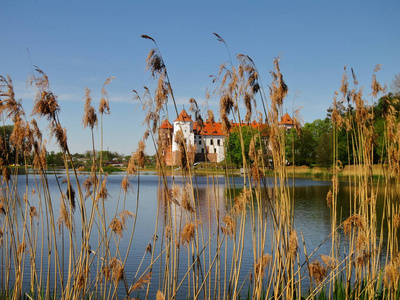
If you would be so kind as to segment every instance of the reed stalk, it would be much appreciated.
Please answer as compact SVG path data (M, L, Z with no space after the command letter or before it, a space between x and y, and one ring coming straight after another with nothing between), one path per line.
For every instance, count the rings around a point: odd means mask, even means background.
M233 61L227 44L221 36L214 34L227 50L230 63L221 65L219 75L212 78L217 85L214 94L219 100L219 113L223 130L229 140L233 126L237 126L244 173L240 187L235 185L232 173L226 170L224 177L225 190L222 196L216 163L206 164L206 196L203 205L200 188L192 166L196 150L180 136L183 127L168 139L169 146L176 142L179 149L177 162L181 170L168 172L164 162L159 130L165 113L168 119L170 108L178 118L178 108L167 68L156 41L148 36L142 36L155 44L147 59L148 69L157 83L153 99L147 86L142 97L134 90L134 98L139 100L145 113L146 131L130 159L112 210L108 210L108 174L103 171L104 115L110 113L108 93L105 88L114 78L107 78L102 87L100 105L100 150L96 149L98 115L91 103L90 89L86 90L83 126L89 127L92 144L91 172L84 175L76 167L69 150L66 132L59 119L60 108L46 74L38 68L30 82L37 90L32 116L47 119L51 135L63 153L65 170L62 180L46 165L46 148L35 120L28 121L20 101L16 101L11 78L0 76L1 103L0 108L2 119L12 122L14 127L10 140L11 149L17 154L12 163L6 146L2 152L7 161L0 161L2 172L0 199L1 295L11 299L29 298L64 299L133 297L138 293L143 299L152 299L156 291L159 299L236 299L244 297L259 299L341 298L395 298L399 291L399 259L398 232L400 225L400 208L397 200L400 174L399 141L399 124L393 103L388 103L384 112L384 141L380 150L384 155L379 163L384 174L378 181L374 180L372 171L375 164L376 136L373 104L386 90L376 80L379 65L372 74L372 104L367 102L352 69L353 82L351 89L345 70L339 92L335 93L331 118L333 129L332 183L326 199L330 214L330 234L317 249L308 249L301 228L295 228L295 192L290 188L286 165L286 131L280 123L289 90L283 79L279 57L274 59L268 101L255 62L248 56L241 54ZM139 252L140 259L136 270L127 270L129 260L138 257L135 235L140 209L146 141L154 146L157 159L159 182L154 234ZM348 182L350 193L348 211L343 211L338 202L344 184L338 181L345 163L357 173ZM200 129L204 126L203 113L195 99L190 99L191 110ZM339 136L346 131L348 162L339 161ZM269 129L267 136L260 131L244 130L255 120L260 127ZM17 167L10 173L11 163L24 165L26 176L19 176ZM354 106L354 110L340 111L340 105L346 100ZM273 162L272 178L265 176L270 157ZM330 243L328 253L318 254L323 243ZM248 154L245 146L246 134L252 134ZM50 175L55 177L56 192L52 191ZM383 213L377 210L377 201L383 201ZM136 180L135 194L130 192L132 180ZM303 250L299 250L298 236L302 236ZM252 264L248 266L245 262L250 255ZM383 182L385 191L379 193ZM204 153L207 162L210 153ZM216 122L210 114L208 120Z

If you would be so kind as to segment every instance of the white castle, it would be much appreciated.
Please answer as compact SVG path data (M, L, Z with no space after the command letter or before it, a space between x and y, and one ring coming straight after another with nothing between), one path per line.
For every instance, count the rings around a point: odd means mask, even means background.
M200 128L199 124L193 121L190 115L183 108L178 117L174 120L173 125L166 119L159 128L159 136L161 143L162 154L166 165L176 165L178 160L179 146L175 139L177 134L181 129L183 136L183 138L186 143L187 148L192 145L195 145L195 161L201 161L220 162L225 159L225 148L226 136L222 131L222 123L218 122L213 122L209 119L204 123L202 128ZM294 123L290 116L286 113L282 118L279 124L289 130L294 127ZM253 129L262 130L267 127L265 125L254 121L251 123L244 123L240 126L251 126ZM231 122L232 131L241 124Z

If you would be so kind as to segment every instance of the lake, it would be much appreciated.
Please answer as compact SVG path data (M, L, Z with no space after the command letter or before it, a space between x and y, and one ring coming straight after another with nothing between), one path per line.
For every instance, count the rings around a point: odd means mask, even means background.
M196 215L194 222L196 233L202 244L197 246L204 262L213 267L218 267L229 274L231 270L230 263L226 266L214 264L215 250L219 242L227 248L222 252L228 262L232 258L228 256L233 246L228 236L222 236L220 228L224 223L224 217L232 210L234 195L238 195L243 186L243 177L226 178L222 176L207 177L197 176L192 178L194 192L188 194L195 213L191 214L182 208L182 189L171 203L166 200L166 193L171 193L172 183L181 188L187 184L188 179L183 180L180 176L168 177L163 181L161 177L151 173L144 173L130 179L132 189L125 195L120 187L125 174L113 174L106 177L106 183L108 195L101 210L106 212L105 221L110 242L110 251L108 255L117 257L123 262L126 254L125 273L125 281L128 287L143 274L147 274L153 257L152 274L149 290L149 299L155 299L157 291L167 284L164 280L165 265L166 225L170 224L177 237L189 221ZM322 254L329 255L331 247L330 235L331 231L330 210L327 205L326 196L331 186L331 181L296 178L294 182L289 178L288 185L294 200L294 229L298 232L300 265L304 263L304 250L301 239L303 234L308 255L317 249L310 259L316 258ZM34 222L38 229L34 238L38 242L36 262L37 267L42 264L43 273L42 282L49 271L51 279L50 285L54 284L54 275L57 271L67 277L69 234L67 229L61 225L56 235L59 256L62 272L54 267L54 256L49 261L46 253L48 249L45 219L38 217ZM180 267L170 276L176 276L181 284L176 297L185 300L192 280L185 275L193 260L193 246L182 244L174 250L179 253L169 253ZM36 207L37 211L44 211L43 191L38 184L43 180L31 174L16 176L12 182L17 184L20 199L27 198L30 206ZM239 281L244 283L241 290L241 294L246 294L247 284L255 262L252 239L252 219L248 216L243 224L244 238ZM96 283L96 273L103 258L101 249L104 242L98 235L102 226L96 218L90 238L92 266L90 271L91 281ZM61 192L67 193L66 174L47 175L48 186L56 221L59 216ZM349 216L351 189L349 183L341 182L338 197L338 224ZM121 237L111 234L110 223L123 210L132 212L136 217L126 219L126 226ZM75 252L79 252L82 224L78 204L74 216L74 232L76 237ZM29 250L22 256L24 272L23 286L29 288L31 264ZM24 203L21 199L22 205L15 207L19 225L14 228L23 236L23 223ZM1 278L1 289L7 289L13 286L14 281L12 272L7 286L6 281L6 269L2 259ZM223 275L214 275L200 274L209 281L209 286L224 285ZM131 293L132 297L145 297L147 284ZM121 282L115 292L123 299L127 292L125 285ZM271 253L271 241L268 230L266 234L265 252ZM262 211L256 211L255 216L262 212L268 225L268 206L264 202ZM89 196L85 201L87 213L91 215L91 200ZM203 294L199 297L222 297L209 289L207 296ZM377 201L378 220L383 209L381 202ZM1 216L2 227L7 230L6 216ZM262 189L265 195L272 194L272 188ZM6 198L7 188L3 185L3 197ZM79 179L82 183L88 176L83 174ZM72 186L77 190L76 181L71 178ZM339 230L341 239L345 240L342 230ZM2 258L6 255L4 247L2 247ZM146 252L150 243L153 250ZM133 240L130 234L134 226ZM303 285L309 284L306 278ZM154 245L155 235L158 239ZM44 250L44 255L38 255ZM11 267L13 271L14 262ZM247 209L248 213L251 205Z

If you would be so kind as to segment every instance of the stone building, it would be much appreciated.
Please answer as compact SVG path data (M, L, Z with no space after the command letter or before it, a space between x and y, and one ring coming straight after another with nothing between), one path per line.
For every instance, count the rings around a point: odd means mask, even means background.
M197 122L194 122L189 114L183 109L172 125L168 120L164 120L162 124L159 128L159 135L162 157L166 165L174 165L178 164L179 150L179 145L176 138L179 131L182 131L182 137L188 151L194 151L196 162L202 161L219 162L225 160L225 148L226 136L222 131L222 124L219 122L212 122L209 118L203 125L201 129ZM281 119L280 125L289 130L294 127L293 121L287 113ZM251 124L244 123L240 126L250 126L255 129L262 130L268 126L253 121ZM233 131L240 124L231 122Z

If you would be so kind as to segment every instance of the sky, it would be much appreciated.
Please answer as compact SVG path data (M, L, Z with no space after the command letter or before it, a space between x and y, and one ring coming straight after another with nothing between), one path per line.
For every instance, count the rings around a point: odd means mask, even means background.
M269 0L251 1L149 1L27 0L2 0L0 4L0 75L12 77L17 99L21 99L29 121L36 92L35 88L26 84L36 65L48 75L52 92L57 95L61 108L60 121L67 130L69 147L72 153L82 153L92 149L91 131L82 125L85 89L90 88L94 106L97 110L104 81L111 76L116 78L106 87L110 100L111 114L104 117L103 149L128 155L135 150L145 130L142 124L145 115L137 101L133 100L133 89L142 95L146 85L153 94L157 84L146 70L146 58L153 45L151 41L140 37L144 34L155 38L163 56L179 110L189 110L189 98L195 98L205 112L207 107L214 110L217 117L219 100L217 94L206 100L206 89L212 92L216 87L209 75L217 75L221 64L230 61L229 52L235 64L237 54L245 54L251 57L257 66L263 86L267 89L270 83L274 57L281 56L280 68L290 92L284 103L284 110L290 112L299 109L303 122L309 122L326 117L326 111L332 103L335 91L339 89L344 67L353 68L367 101L372 101L370 88L373 70L377 64L383 65L377 75L378 82L389 87L395 75L400 73L400 0L376 1L360 0L340 1L273 1ZM54 140L47 135L47 151L60 151ZM99 126L95 131L95 147L99 151L101 131ZM218 33L225 41L230 51L213 36L213 32ZM154 147L148 142L146 152L154 154ZM39 124L46 131L46 120L41 120Z

